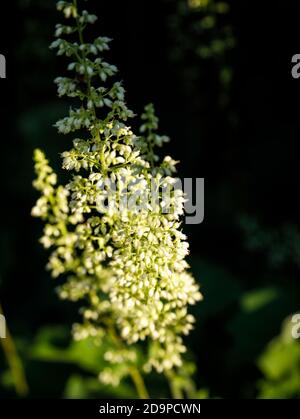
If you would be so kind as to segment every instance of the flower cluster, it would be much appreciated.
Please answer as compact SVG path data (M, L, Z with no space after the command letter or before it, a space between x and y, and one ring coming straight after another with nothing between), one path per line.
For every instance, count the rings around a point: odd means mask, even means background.
M96 21L96 17L84 11L80 15L75 2L58 2L58 9L74 20L74 26L56 25L56 38L51 47L56 48L58 55L65 55L73 59L67 70L73 72L73 77L58 77L55 81L58 88L58 95L80 100L80 108L70 110L69 115L56 123L58 131L65 134L78 132L71 149L62 153L63 168L71 172L70 181L64 186L57 186L57 178L50 167L42 151L36 150L34 155L37 177L33 186L42 194L31 213L46 221L42 243L46 248L52 248L48 266L54 278L65 274L66 280L59 290L60 297L74 301L84 299L86 307L82 309L83 323L74 326L74 338L80 340L92 335L98 342L104 338L111 343L111 348L104 356L113 366L101 372L99 376L104 383L117 384L123 376L129 373L132 364L140 363L146 373L154 369L161 373L182 366L182 354L186 350L181 336L187 335L193 326L194 318L188 311L188 305L196 303L201 297L198 286L189 272L185 258L188 253L188 244L185 236L180 230L180 217L183 213L184 196L180 190L172 190L176 163L169 155L160 161L154 150L169 141L168 137L157 135L158 121L152 105L147 106L142 116L141 135L137 136L125 122L134 115L124 101L124 89L119 82L98 86L97 81L105 83L116 74L117 68L96 57L101 52L108 50L110 39L102 36L90 44L83 41L83 32L86 26ZM166 201L154 206L149 203L148 207L111 208L102 215L99 211L99 202L107 200L106 180L111 180L116 186L117 199L135 200L137 204L142 195L149 191L154 181L160 196L161 188L170 188L169 200L172 210L166 213L162 210ZM79 32L79 43L58 38L62 35L72 35ZM140 356L137 343L145 340L146 353Z

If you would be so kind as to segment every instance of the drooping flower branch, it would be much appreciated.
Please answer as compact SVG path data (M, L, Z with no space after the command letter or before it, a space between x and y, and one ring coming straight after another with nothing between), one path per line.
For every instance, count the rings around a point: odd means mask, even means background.
M76 301L82 300L84 305L82 309L83 323L74 325L74 339L94 338L98 343L105 340L109 348L104 357L110 365L98 374L102 382L116 385L127 375L131 376L141 397L149 397L141 375L154 369L172 378L182 366L182 355L186 349L182 339L193 327L194 317L188 313L188 306L202 299L198 286L189 272L185 258L188 253L188 244L185 236L180 230L180 218L183 213L184 194L181 190L172 190L176 162L168 156L161 161L156 154L156 148L167 142L168 138L157 134L158 122L152 105L147 106L142 116L142 124L139 135L134 134L127 121L135 115L125 104L123 85L118 81L110 82L118 69L105 61L100 55L109 49L110 38L100 37L88 44L83 37L85 27L98 19L86 11L79 13L76 0L71 2L60 1L57 6L71 21L70 25L56 25L56 39L51 46L60 55L66 55L71 61L68 67L71 76L57 77L58 95L77 99L78 107L72 108L67 116L56 123L57 130L63 134L77 133L72 148L62 153L64 169L70 172L70 181L64 186L57 186L57 178L42 151L36 150L34 156L37 177L33 186L42 194L32 211L33 215L42 218L46 223L41 241L45 248L51 249L48 267L54 278L63 275L67 279L59 289L60 298ZM138 204L154 185L159 192L162 188L170 190L169 198L170 212L163 212L164 203L131 206L109 205L104 212L99 212L99 202L104 203L109 198L108 181L115 185L115 191L118 201L133 201ZM72 37L77 35L79 40L68 40L60 36Z

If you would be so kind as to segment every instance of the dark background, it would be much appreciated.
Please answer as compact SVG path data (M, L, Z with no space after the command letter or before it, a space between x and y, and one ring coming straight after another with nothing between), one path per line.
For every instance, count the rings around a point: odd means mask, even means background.
M186 1L159 0L145 1L128 0L120 2L91 1L85 6L100 17L92 32L114 38L107 60L117 66L127 92L128 106L139 114L147 102L154 102L160 121L160 131L173 139L164 151L180 161L180 176L205 178L205 221L200 225L185 227L191 244L191 267L202 288L206 300L196 308L197 326L188 341L198 365L196 380L199 388L207 389L211 397L258 397L261 391L260 380L266 379L258 361L267 348L268 343L280 333L282 323L286 317L300 309L299 292L300 243L298 198L300 179L299 175L300 129L299 113L300 81L291 77L291 57L300 52L299 2L295 0L254 2L249 0L227 2L231 10L217 18L216 26L207 30L198 25L213 9L189 10ZM53 78L64 73L65 62L48 49L55 24L60 17L55 10L55 1L21 0L2 4L0 19L1 26L0 51L7 58L7 80L0 80L1 157L1 183L0 300L26 369L32 397L63 397L66 383L72 374L82 374L78 366L36 359L30 354L38 335L46 328L55 329L58 325L66 331L78 316L76 306L58 300L54 291L55 285L44 268L48 257L38 243L42 223L31 218L30 211L37 196L31 186L33 175L32 153L35 146L44 149L56 169L60 163L58 154L68 147L72 138L58 135L52 124L65 113L69 104L57 99ZM0 353L0 395L14 398L14 391L7 376L5 360ZM300 384L280 387L280 383L274 382L278 397L300 397ZM216 39L224 40L224 28L229 28L232 40L206 53ZM288 368L299 372L300 356L297 364ZM247 301L253 301L252 309L247 311Z

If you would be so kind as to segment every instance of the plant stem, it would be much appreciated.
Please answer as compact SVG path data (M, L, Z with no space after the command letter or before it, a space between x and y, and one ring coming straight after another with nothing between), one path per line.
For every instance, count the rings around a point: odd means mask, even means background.
M0 339L1 344L11 372L15 386L16 392L20 397L24 397L28 394L29 390L25 375L23 366L20 357L18 356L14 341L7 327L6 328L6 336L4 339ZM2 308L0 303L0 314L4 316Z
M76 10L76 22L79 39L80 44L83 45L84 44L83 35L83 29L80 23L78 15L78 7L77 0L73 0L73 4ZM82 59L79 60L83 62L83 63L85 70L85 75L87 86L87 97L90 98L91 92L91 77L87 74L87 70L86 61L85 63L86 56L84 52L82 54ZM96 117L96 113L94 105L93 106L93 112L95 117Z
M131 368L130 366L130 375L135 386L139 397L141 399L148 399L150 398L147 390L142 376L139 371L136 367L132 366Z
M150 399L150 397L146 387L145 384L144 380L141 374L136 366L132 365L129 369L129 372L136 389L138 395L140 399ZM108 325L110 332L111 337L115 343L119 348L123 348L125 346L124 345L120 338L117 334L112 324Z
M166 378L167 377L169 384L173 400L174 399L183 399L184 397L183 393L182 393L181 389L176 383L174 379L174 374L172 371L169 371L165 372L165 374Z

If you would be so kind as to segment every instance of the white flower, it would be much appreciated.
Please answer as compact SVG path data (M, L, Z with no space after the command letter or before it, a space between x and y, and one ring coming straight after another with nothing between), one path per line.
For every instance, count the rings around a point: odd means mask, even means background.
M144 353L144 369L149 372L153 368L160 372L181 366L185 348L181 337L188 334L196 321L188 312L188 305L196 303L202 296L194 279L187 271L188 265L184 260L188 252L187 238L180 230L180 217L183 213L184 196L181 190L173 189L177 179L173 177L178 162L167 155L160 164L154 149L168 141L168 137L157 135L158 119L155 115L153 105L146 106L142 118L141 136L136 136L126 121L135 115L127 108L124 98L124 89L118 81L109 86L109 78L117 72L116 68L95 55L108 49L110 38L100 37L90 44L79 44L58 38L52 45L59 53L73 58L67 69L77 74L73 77L59 77L55 80L60 96L65 95L80 101L80 107L70 110L68 115L56 123L59 132L66 135L79 130L79 138L75 138L71 149L62 153L62 168L71 172L71 178L67 186L57 186L57 178L41 150L35 151L35 168L37 176L33 186L42 194L32 210L32 215L43 218L47 222L41 242L44 246L52 249L47 266L53 277L68 276L58 291L61 298L76 301L84 299L83 324L73 326L74 339L94 338L98 343L103 338L108 348L104 357L107 364L118 364L118 370L109 367L100 372L99 379L106 384L118 385L122 377L128 375L128 363L137 362L136 352L140 341L144 341L149 350ZM82 30L89 23L94 23L97 17L85 11L80 14L70 2L59 2L59 7L67 17L76 17ZM75 32L76 28L69 26L56 26L56 36ZM97 107L102 107L103 119L98 118ZM108 86L98 86L99 78L106 82ZM161 198L161 188L167 188L167 193ZM114 340L121 341L121 350Z

